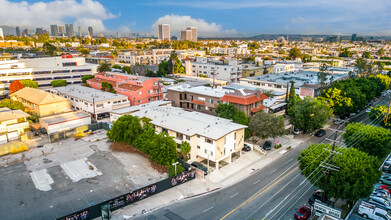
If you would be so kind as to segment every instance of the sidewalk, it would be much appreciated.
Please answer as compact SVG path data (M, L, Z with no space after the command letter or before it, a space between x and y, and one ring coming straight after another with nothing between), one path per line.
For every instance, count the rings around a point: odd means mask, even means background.
M242 156L234 161L229 165L225 166L218 170L211 173L204 178L203 177L199 177L189 182L163 192L159 194L120 209L113 212L111 219L118 220L129 219L172 204L187 199L201 195L230 186L246 178L258 170L261 169L282 156L288 146L294 148L310 138L310 136L296 136L291 140L287 137L278 138L283 146L279 149L270 151L265 157L254 150L247 152L242 152Z

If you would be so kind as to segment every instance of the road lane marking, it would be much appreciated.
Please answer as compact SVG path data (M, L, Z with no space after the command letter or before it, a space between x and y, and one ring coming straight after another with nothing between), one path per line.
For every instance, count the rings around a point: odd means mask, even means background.
M291 159L284 163L287 164L293 160L295 158L291 158Z
M253 185L254 185L260 181L259 179L258 181L254 182Z
M239 194L240 193L237 193L233 195L229 198L232 198Z
M213 206L203 211L203 213L204 213L212 209L213 207Z
M224 219L234 212L245 205L261 195L266 192L271 188L277 184L288 176L292 173L297 169L300 168L297 166L289 172L279 179L262 191L256 193L240 205L235 208L228 213L219 220L222 220Z
M278 170L276 169L271 172L269 173L271 174L275 172L276 171Z

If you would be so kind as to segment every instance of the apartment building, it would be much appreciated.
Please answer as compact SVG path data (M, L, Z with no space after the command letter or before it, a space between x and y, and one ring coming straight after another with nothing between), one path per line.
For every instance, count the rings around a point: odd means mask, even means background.
M127 96L131 106L136 105L147 103L151 101L162 100L163 96L158 78L147 77L127 74L123 73L109 72L103 72L95 74L95 78L87 80L87 84L92 88L100 90L102 82L106 82L110 83L113 87L117 94L121 94Z
M242 64L242 77L244 78L248 77L255 76L263 75L264 71L264 68L265 67L252 64Z
M51 93L65 98L70 101L70 105L71 109L83 111L88 113L99 119L101 117L109 117L109 113L113 110L130 106L129 101L126 96L119 94L115 94L108 92L106 92L84 86L78 85L71 85L63 87L58 87L50 89Z
M158 27L158 39L161 40L165 40L170 41L170 24L159 24Z
M0 108L0 144L4 144L10 141L19 139L22 134L24 134L27 129L29 129L29 124L28 119L27 119L30 115L20 110L12 110L8 108L4 107Z
M183 84L185 85L181 85L167 88L167 93L166 98L172 102L172 106L177 107L188 109L208 114L215 115L215 110L220 102L221 103L223 102L219 100L226 94L232 91L225 89L221 87L213 88L204 86L200 86L192 87L187 84Z
M123 52L119 52L117 60L117 62L121 62L128 63L132 65L136 65L137 63L143 65L157 65L161 63L162 61L166 61L169 60L171 52L174 50L170 49L153 49L155 50L147 51L139 51L131 52L133 51Z
M33 114L37 115L41 117L57 114L59 114L70 111L70 103L68 99L59 96L54 94L52 94L43 90L26 87L9 95L11 99L21 102L25 107L27 109Z
M91 75L95 74L98 65L86 63L84 57L74 57L71 55L65 55L60 57L51 57L28 59L12 60L0 61L0 82L4 83L7 92L8 92L10 83L14 80L30 79L38 82L39 88L44 89L51 87L51 81L59 79L65 79L68 84L77 84L81 83L81 77L85 75Z
M146 109L159 106L172 106L172 102L171 101L167 101L159 100L160 101L155 101L144 104L128 107L117 109L110 112L110 122L112 122L112 123L122 116L124 115L128 115L135 112L139 111L143 109Z
M217 79L221 80L225 80L232 83L234 82L238 82L242 75L242 65L238 64L237 60L228 59L221 61L213 61L207 58L197 57L195 61L190 60L185 60L186 75L206 77L211 78L215 77Z
M265 107L263 101L269 98L264 94L259 91L240 89L238 90L234 90L233 92L227 93L221 98L220 97L220 101L226 103L230 103L234 105L236 109L245 113L247 117L249 117L253 115L257 112L266 109L266 105Z
M169 106L158 106L144 109L131 113L131 115L136 116L140 118L145 117L150 118L152 123L155 127L157 133L165 132L167 135L172 136L179 147L183 140L187 142L191 145L190 161L204 161L209 160L210 164L214 164L216 170L219 169L219 165L221 161L225 161L227 163L231 163L233 154L239 154L244 145L244 131L247 126L242 125L235 123L230 120L197 112L191 112L180 108Z

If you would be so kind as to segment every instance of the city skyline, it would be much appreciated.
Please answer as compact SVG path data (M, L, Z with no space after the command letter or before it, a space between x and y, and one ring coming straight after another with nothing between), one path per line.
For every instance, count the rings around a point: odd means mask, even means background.
M364 0L358 1L347 0L342 2L324 1L315 2L304 0L293 3L283 0L278 2L245 0L240 2L230 1L200 1L196 3L188 1L175 2L171 1L120 1L112 2L105 0L85 0L81 1L69 0L47 0L43 1L31 0L22 3L6 0L0 0L3 6L0 10L0 19L7 22L0 25L28 27L34 28L43 27L49 29L50 25L72 23L76 27L81 26L84 33L90 25L98 33L113 33L118 32L125 33L151 33L157 36L158 30L158 24L170 24L171 35L180 36L180 32L190 26L198 27L198 36L206 37L249 36L260 34L347 34L357 33L361 35L391 35L391 28L388 22L391 16L388 12L391 8L391 2L383 0L373 2Z

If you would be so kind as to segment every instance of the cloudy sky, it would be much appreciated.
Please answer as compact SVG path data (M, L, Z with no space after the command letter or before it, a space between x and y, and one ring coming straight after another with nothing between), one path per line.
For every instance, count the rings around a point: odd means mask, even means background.
M199 36L248 36L259 34L283 33L288 34L350 34L354 33L376 35L391 35L391 0L239 0L120 0L28 0L22 1L0 0L0 25L35 27L43 27L49 29L50 24L74 23L74 27L80 25L84 29L93 25L95 32L114 32L119 31L124 33L135 32L157 33L157 23L171 23L171 35L178 35L180 30L188 26L198 26Z

